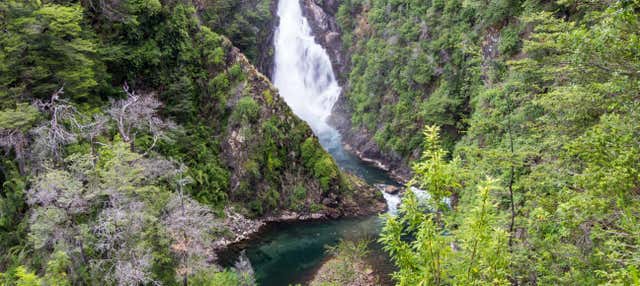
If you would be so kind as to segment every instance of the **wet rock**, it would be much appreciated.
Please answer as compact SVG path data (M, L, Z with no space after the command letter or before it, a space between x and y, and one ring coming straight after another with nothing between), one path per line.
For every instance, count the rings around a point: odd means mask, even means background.
M375 186L380 190L386 193L396 195L394 194L398 194L401 190L401 188L397 186L390 185L384 184L376 184Z
M342 47L341 34L339 26L335 19L335 15L339 7L339 1L335 0L302 0L302 6L303 14L307 19L316 40L327 52L331 60L333 69L335 73L339 77L346 74L346 64Z

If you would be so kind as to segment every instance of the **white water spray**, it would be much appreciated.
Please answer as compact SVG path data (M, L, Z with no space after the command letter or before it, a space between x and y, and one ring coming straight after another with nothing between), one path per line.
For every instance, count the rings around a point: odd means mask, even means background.
M310 26L303 14L298 0L280 0L277 13L280 18L280 24L275 33L275 61L274 84L279 90L281 95L296 114L306 121L319 136L323 133L330 132L330 128L326 122L339 95L341 90L333 72L330 59L324 48L315 42Z
M388 211L386 212L392 215L397 215L399 205L400 205L401 201L401 197L397 194L390 194L383 191L383 196L388 206Z

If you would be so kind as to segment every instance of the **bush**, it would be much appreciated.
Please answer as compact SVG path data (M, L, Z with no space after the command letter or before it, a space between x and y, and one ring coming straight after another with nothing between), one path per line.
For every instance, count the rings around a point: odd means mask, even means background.
M297 211L301 210L304 205L304 201L307 195L307 189L302 185L296 185L293 189L292 194L290 197L290 203L289 207L293 210Z
M302 185L296 185L293 190L293 198L297 200L304 200L306 197L307 192L306 188Z
M339 173L333 160L327 153L323 157L314 164L314 173L315 177L319 179L321 187L325 191L329 189L330 184L331 180L337 178Z
M232 121L238 122L255 123L258 119L260 110L260 106L256 103L254 99L250 97L242 97L236 105L232 115Z
M234 64L229 70L229 72L228 72L231 78L235 81L239 81L244 80L244 74L240 65L238 64Z
M303 161L303 165L308 168L309 168L313 167L317 159L318 153L318 142L312 137L310 137L305 140L301 146L301 157Z

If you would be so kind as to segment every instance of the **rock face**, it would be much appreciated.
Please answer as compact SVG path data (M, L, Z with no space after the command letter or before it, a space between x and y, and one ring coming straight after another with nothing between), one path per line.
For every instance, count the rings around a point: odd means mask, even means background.
M411 172L407 161L395 152L389 151L384 151L374 142L373 137L375 130L368 130L361 128L354 128L351 123L351 109L344 92L348 92L349 86L345 79L349 72L349 52L343 49L340 28L335 19L340 3L336 0L301 0L303 12L313 30L317 42L326 49L332 61L333 68L339 81L343 87L343 92L334 107L333 113L329 122L343 134L343 141L348 149L365 161L371 162L383 169L389 171L392 176L399 181L406 182L411 176Z
M314 33L315 39L321 46L325 48L331 60L334 71L339 81L343 84L343 77L347 71L347 66L342 48L341 34L339 26L335 20L335 16L338 10L340 4L338 0L301 0L303 14L307 19Z

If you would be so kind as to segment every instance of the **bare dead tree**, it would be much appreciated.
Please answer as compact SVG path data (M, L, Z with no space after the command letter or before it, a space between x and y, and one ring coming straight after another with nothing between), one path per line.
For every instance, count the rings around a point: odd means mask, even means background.
M102 115L94 115L93 120L89 123L80 127L81 136L87 140L90 144L91 150L91 154L97 159L96 155L95 144L96 144L95 139L99 136L103 134L108 129L107 125L109 121L109 117Z
M175 124L170 121L163 121L157 114L158 110L162 105L160 101L150 94L139 95L124 82L123 89L128 98L112 102L111 107L108 112L116 123L117 128L120 135L124 141L130 143L131 150L133 151L135 147L135 141L136 135L140 132L149 132L153 137L153 141L150 147L145 151L144 156L155 146L158 140L164 136L166 131L175 128Z
M0 130L0 145L4 150L6 154L9 154L13 149L14 151L20 174L25 174L25 149L28 143L25 133L18 129L8 129L6 130Z
M96 249L103 254L104 259L94 261L96 268L104 271L105 277L114 284L121 285L131 285L156 284L151 275L152 255L150 249L142 244L142 234L149 225L151 219L145 211L147 207L144 203L114 191L110 196L108 207L102 210L94 227L93 231L97 238Z
M212 231L220 227L208 208L189 198L183 192L183 187L191 181L188 179L179 178L177 182L178 191L171 199L167 205L167 215L163 218L163 222L172 241L171 250L180 260L180 264L177 269L177 274L181 276L185 286L188 284L188 277L192 274L208 266L207 260L211 258L214 254L211 247L212 235Z
M68 122L70 125L79 127L80 125L76 119L77 111L73 106L66 101L60 98L64 91L64 87L61 88L54 92L48 102L37 100L33 104L43 112L50 114L50 120L37 127L33 132L36 136L36 148L45 154L36 154L43 158L47 158L50 153L56 162L61 160L61 152L62 146L77 141L77 136L64 124Z
M145 181L173 180L180 171L177 167L177 163L173 161L159 158L150 157L152 158L143 158L136 160L136 165L143 168L142 176L143 176Z

